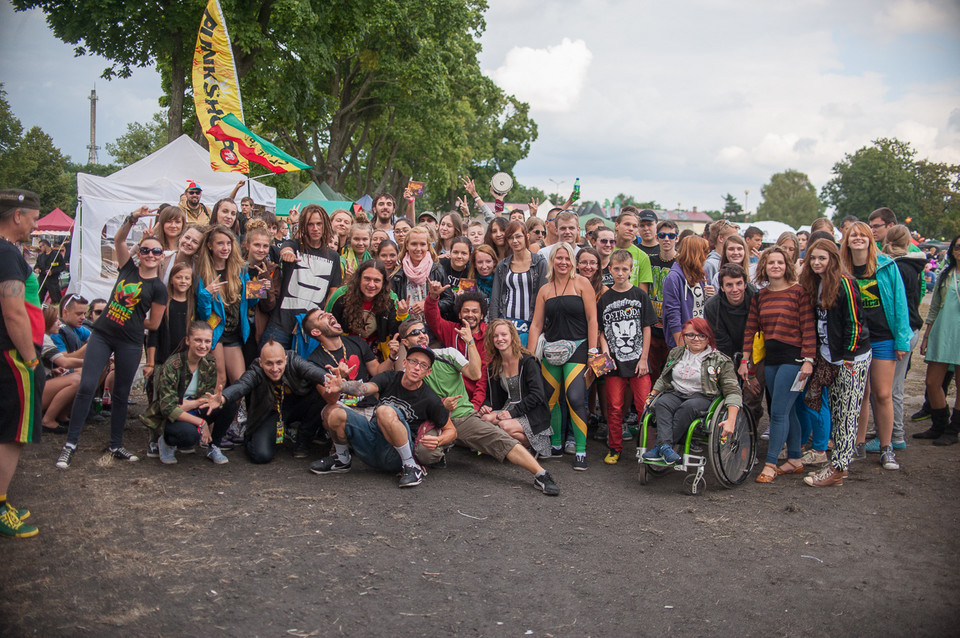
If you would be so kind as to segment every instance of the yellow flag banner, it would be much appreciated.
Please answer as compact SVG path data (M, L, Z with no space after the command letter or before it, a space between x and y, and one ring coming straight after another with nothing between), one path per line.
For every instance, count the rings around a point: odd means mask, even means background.
M217 125L226 114L233 114L242 122L243 118L242 105L237 74L224 17L218 0L209 0L204 12L198 35L193 62L192 79L196 113L209 144L211 167L214 171L248 173L249 162L237 153L234 140L229 139L219 139L208 132Z

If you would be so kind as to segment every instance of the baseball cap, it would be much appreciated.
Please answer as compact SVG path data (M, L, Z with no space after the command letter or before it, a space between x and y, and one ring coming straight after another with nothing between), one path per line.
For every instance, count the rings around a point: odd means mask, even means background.
M651 221L655 223L659 221L657 214L652 210L648 209L644 209L639 212L638 216L640 221Z
M435 356L432 350L429 348L421 346L413 346L407 348L407 356L418 352L423 354L429 358L431 365L435 362Z
M417 217L418 222L425 216L432 218L435 222L439 223L439 219L436 213L432 211L425 211L420 213Z
M39 199L36 193L27 190L17 189L5 189L0 191L0 209L5 210L19 208L30 210L39 210L40 206Z

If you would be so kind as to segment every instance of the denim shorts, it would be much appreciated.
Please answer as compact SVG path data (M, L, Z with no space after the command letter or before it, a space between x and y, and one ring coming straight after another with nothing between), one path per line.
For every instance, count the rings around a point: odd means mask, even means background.
M355 455L368 465L376 469L387 471L398 471L402 469L401 457L395 448L385 439L376 422L376 413L370 421L361 414L345 407L346 417L345 433ZM405 426L412 453L414 440L409 425L398 412L398 417Z
M872 358L878 360L897 361L896 353L894 347L894 340L885 340L883 341L871 341L872 349Z

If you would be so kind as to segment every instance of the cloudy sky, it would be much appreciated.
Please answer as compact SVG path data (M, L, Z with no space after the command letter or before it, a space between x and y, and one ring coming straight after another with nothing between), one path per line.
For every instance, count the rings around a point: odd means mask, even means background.
M528 158L517 165L516 178L552 193L558 180L565 194L580 176L585 199L611 198L621 191L668 207L722 208L722 195L729 192L754 209L771 174L791 167L808 173L818 190L829 178L832 164L878 137L893 136L910 142L923 158L960 163L960 4L954 0L794 0L790 2L707 0L669 3L632 0L490 0L481 64L485 72L509 92L530 103L541 133ZM98 139L101 145L122 133L127 122L148 120L156 108L159 78L151 71L138 72L132 79L109 82L97 79L105 64L94 58L73 59L72 48L53 38L39 13L14 14L7 0L0 0L0 75L15 113L26 125L40 124L74 160L86 157L89 90L95 82L99 96Z

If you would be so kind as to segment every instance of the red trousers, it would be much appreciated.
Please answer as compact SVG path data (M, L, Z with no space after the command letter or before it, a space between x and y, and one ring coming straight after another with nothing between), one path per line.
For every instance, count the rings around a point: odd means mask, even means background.
M629 387L633 394L633 402L636 407L638 415L642 415L645 405L645 400L652 388L651 375L646 375L626 378L610 375L605 377L604 382L608 405L608 447L613 450L621 452L623 447L623 409L625 402L625 394Z

